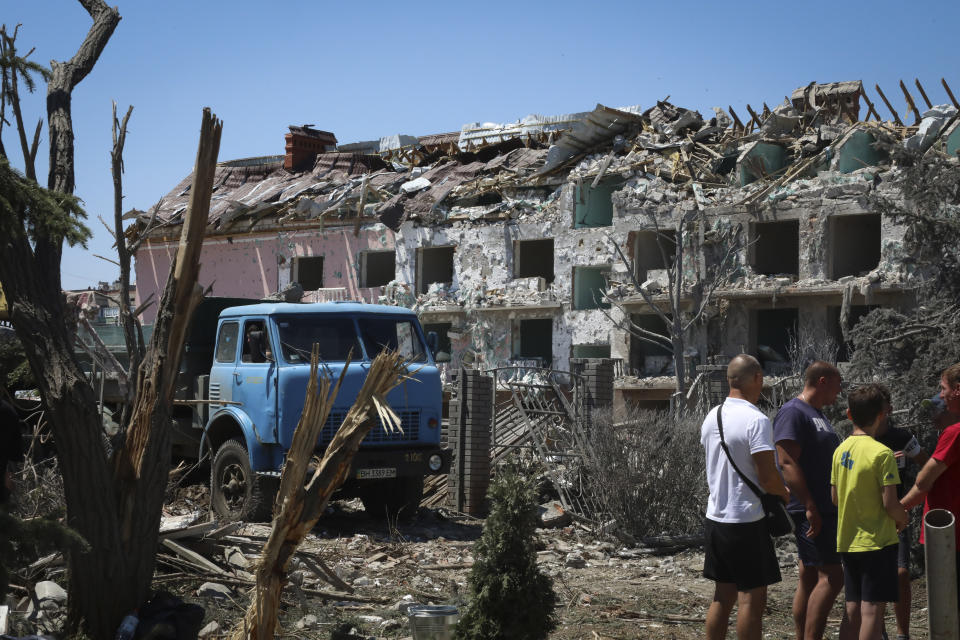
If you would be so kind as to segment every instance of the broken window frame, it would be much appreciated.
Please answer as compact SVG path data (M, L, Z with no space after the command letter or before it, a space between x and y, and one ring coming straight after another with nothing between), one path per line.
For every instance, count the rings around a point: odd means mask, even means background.
M295 256L292 261L291 266L291 282L297 282L303 287L304 291L314 291L324 287L324 256ZM319 286L307 286L303 280L303 272L305 266L310 268L308 272L312 282L314 276L317 262L319 265Z
M605 264L601 265L577 265L572 267L571 278L571 310L584 311L603 309L610 309L612 305L608 302L603 302L603 293L608 288L609 276L613 268L613 264ZM598 271L603 281L603 286L598 295L596 288L592 290L596 293L592 296L593 302L593 306L581 306L579 301L578 280L578 274L584 271Z
M856 277L863 272L868 272L877 268L882 260L882 228L883 222L881 213L868 212L852 214L837 214L831 215L827 225L828 233L828 268L827 272L829 280L837 280L849 275ZM876 231L875 238L864 238L866 229L860 229L858 233L851 231L845 231L856 236L855 240L839 245L840 234L836 226L855 226L850 222L856 219L870 218ZM854 265L858 268L852 268L844 264L846 268L839 270L837 263L838 254L861 256L865 254L865 247L869 246L874 241L876 262L870 261L871 266L865 268L866 262ZM853 251L843 251L851 246L855 247Z
M634 274L640 284L649 279L649 271L662 270L670 270L674 268L677 254L677 229L656 228L635 229L630 232ZM656 264L661 266L650 266L654 262L646 261L641 261L641 242L645 240L644 244L655 247ZM648 240L652 235L652 243ZM642 252L645 256L647 251ZM647 266L641 268L642 264Z
M555 242L554 238L544 238L539 239L515 240L513 244L513 278L543 277L548 285L554 282L555 276ZM550 253L549 272L544 269L523 269L523 245L538 244L544 245L549 242L550 246L549 253Z
M800 240L800 226L799 219L792 220L760 221L751 222L749 228L748 262L756 273L769 276L782 275L789 275L799 279L800 258L799 254ZM764 252L770 245L764 242L763 232L765 228L769 229L771 224L785 227L789 225L793 227L789 232L794 236L789 240L793 245L790 256L792 271L786 271L766 268L760 269L765 265L776 262L776 255L766 256ZM760 260L757 254L761 247L764 265L757 264ZM778 251L772 253L782 256L786 252Z
M546 317L548 318L523 318L514 320L511 329L511 357L513 361L522 360L539 360L544 367L549 368L552 366L554 355L553 343L554 335L554 318ZM523 332L523 325L528 322L535 322L542 323L549 326L549 359L545 354L521 353L524 348L524 344L522 338ZM534 331L534 334L545 334L541 328L539 331Z
M625 181L622 177L617 176L600 180L595 188L592 184L578 183L573 186L573 215L572 228L576 229L599 228L612 226L615 215L612 200L612 193L624 187ZM597 206L594 197L602 200L604 212L609 205L610 213L608 222L604 214L602 223L587 223L588 218L591 218L590 212L591 208Z
M396 279L396 253L394 249L388 250L365 250L360 252L359 257L360 274L359 283L360 288L372 288L386 286L390 282ZM388 280L381 282L382 278L372 283L370 281L370 258L371 254L375 254L384 255L389 254L392 258L392 262L393 266L390 278Z
M646 357L667 356L673 364L673 353L672 349L651 339L645 338L632 330L629 334L628 368L634 372L640 377L648 377L645 371ZM664 324L664 320L657 313L632 313L630 317L630 324L652 333L659 334L669 340L671 329ZM667 313L666 318L671 321L673 316ZM644 353L648 350L660 353Z
M455 257L457 245L456 244L425 247L417 247L415 255L415 281L417 294L423 294L427 293L431 284L438 283L446 285L451 285L456 274ZM424 255L428 252L436 252L440 250L449 250L450 254L450 280L438 280L434 279L427 282L423 276L424 262Z

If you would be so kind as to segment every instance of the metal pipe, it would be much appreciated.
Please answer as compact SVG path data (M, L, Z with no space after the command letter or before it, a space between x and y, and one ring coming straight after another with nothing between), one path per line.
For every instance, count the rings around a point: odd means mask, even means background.
M958 603L956 565L955 519L953 514L945 509L932 509L926 513L923 519L927 584L929 634L930 640L960 640L960 631L958 619Z

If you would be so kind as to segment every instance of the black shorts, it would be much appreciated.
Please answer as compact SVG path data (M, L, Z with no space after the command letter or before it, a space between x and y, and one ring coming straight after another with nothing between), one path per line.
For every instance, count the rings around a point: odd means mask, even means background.
M795 537L798 553L798 557L804 566L819 567L825 565L835 565L841 563L840 555L837 551L837 515L835 514L821 516L822 524L821 532L814 538L810 538L805 535L810 526L804 513L790 512L795 524Z
M897 567L910 570L910 553L912 533L912 528L909 523L898 535L899 537L897 561Z
M845 552L841 554L843 560L845 597L847 602L897 602L899 598L897 567L898 543L879 550L859 552Z
M717 522L707 518L705 522L705 556L703 576L718 583L731 583L736 585L738 591L746 591L776 583L781 581L781 575L772 540L768 532L766 524L763 520L749 523L729 523Z

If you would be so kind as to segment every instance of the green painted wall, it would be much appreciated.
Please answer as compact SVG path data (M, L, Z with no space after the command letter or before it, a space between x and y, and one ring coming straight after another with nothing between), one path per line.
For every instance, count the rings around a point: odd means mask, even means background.
M581 310L603 308L610 308L610 303L596 303L602 299L606 284L604 275L610 271L609 265L601 267L575 267L574 274L573 290L574 294L574 309Z
M613 181L603 181L594 188L586 184L575 189L575 208L574 213L575 221L574 228L611 226L613 217L613 210L611 197L612 193L623 186L623 182L619 180Z
M852 134L840 148L836 149L837 159L837 170L841 173L849 173L865 167L880 165L885 155L880 153L872 146L875 141L875 137L866 131L858 130Z
M753 163L750 159L755 159L762 163L763 171L766 175L770 175L783 167L786 162L786 151L782 146L761 142L757 142L750 150L745 153L739 164L740 185L745 186L762 176L754 174L750 167Z

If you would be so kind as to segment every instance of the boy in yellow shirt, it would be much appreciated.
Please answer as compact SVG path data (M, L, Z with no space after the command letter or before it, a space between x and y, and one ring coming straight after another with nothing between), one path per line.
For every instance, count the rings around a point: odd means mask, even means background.
M899 539L897 532L906 525L908 517L897 497L896 488L900 481L895 457L890 449L873 439L882 420L888 395L880 384L869 384L851 391L848 400L848 416L854 424L853 433L834 452L831 477L831 496L838 509L837 549L840 553L844 569L844 581L847 617L853 628L859 628L859 640L879 640L886 603L898 601L897 556Z

